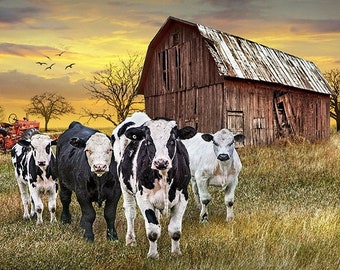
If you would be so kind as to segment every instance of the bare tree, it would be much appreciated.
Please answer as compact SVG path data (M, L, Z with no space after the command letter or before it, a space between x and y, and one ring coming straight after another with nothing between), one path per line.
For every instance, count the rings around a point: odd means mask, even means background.
M99 111L94 111L91 109L83 108L84 113L83 117L89 117L89 120L99 118L103 118L110 122L116 127L121 122L132 112L137 111L144 107L144 101L142 97L138 96L137 89L141 74L143 60L141 56L137 54L131 55L130 53L127 60L120 60L118 65L113 65L111 62L106 69L95 73L93 80L89 82L89 84L84 86L91 98L99 102L103 101L107 105Z
M337 131L339 131L340 129L340 104L339 100L340 90L340 70L338 69L333 69L324 73L325 77L330 85L332 89L330 99L330 114L331 118L335 119Z
M59 95L54 92L46 92L40 95L36 95L31 98L31 102L25 110L29 114L36 115L40 115L44 117L45 123L45 131L48 131L48 124L51 119L60 119L60 116L70 113L74 113L74 108L68 103L64 97Z

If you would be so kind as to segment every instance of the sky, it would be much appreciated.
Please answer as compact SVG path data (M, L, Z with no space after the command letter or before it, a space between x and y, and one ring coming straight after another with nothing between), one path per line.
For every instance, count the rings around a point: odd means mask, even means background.
M87 118L80 118L81 107L96 108L94 101L90 99L84 86L92 79L95 72L105 69L111 63L117 63L130 53L145 56L149 44L169 16L208 26L230 34L242 37L305 59L314 62L322 72L340 68L340 0L219 0L146 0L142 1L106 0L57 0L0 0L0 104L5 112L5 122L9 113L16 113L20 119L25 115L24 109L29 103L32 96L46 92L56 92L67 99L76 110L76 114L63 116L61 120L50 120L49 128L66 128L73 119L96 128L111 126L110 122L97 120L86 123ZM55 65L50 69L44 70L48 66L35 64L40 61ZM31 120L39 120L43 128L43 117L30 116ZM64 69L70 63L75 63L72 68Z

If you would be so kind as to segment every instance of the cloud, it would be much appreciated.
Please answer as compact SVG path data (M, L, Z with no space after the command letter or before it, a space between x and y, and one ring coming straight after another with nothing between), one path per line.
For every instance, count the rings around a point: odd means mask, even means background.
M291 32L296 33L306 33L304 32L313 33L339 33L340 31L340 21L339 19L319 20L308 20L298 19L292 21L293 26L290 27Z
M13 24L22 23L26 21L27 19L38 18L42 11L42 9L38 7L18 7L20 8L14 7L1 7L0 10L0 25L3 24Z
M49 79L30 74L25 74L14 70L6 72L0 72L1 90L0 97L3 96L9 99L18 100L27 100L29 103L30 98L37 94L40 94L44 92L56 92L70 100L76 100L87 99L86 91L84 86L88 82L85 80L80 80L72 83L67 76L56 78Z
M5 43L0 43L0 54L6 55L10 55L21 56L21 57L26 56L40 56L44 55L44 52L49 51L57 51L57 49L51 47L45 46L37 46L25 44Z

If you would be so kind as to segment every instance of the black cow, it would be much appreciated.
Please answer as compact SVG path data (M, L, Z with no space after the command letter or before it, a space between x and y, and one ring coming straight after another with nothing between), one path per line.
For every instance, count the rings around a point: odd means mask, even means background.
M137 203L145 220L146 232L150 244L147 256L150 258L158 258L157 241L160 236L161 230L159 218L160 213L165 214L170 210L170 221L168 227L168 231L171 238L171 252L176 255L181 255L179 243L182 227L182 220L188 201L188 192L187 188L190 180L189 158L185 147L180 140L190 138L196 134L196 130L191 127L185 127L178 130L176 122L168 119L157 119L148 121L142 127L132 127L126 130L125 135L131 140L124 150L119 166L119 173L122 184L122 188L125 195L125 200L124 204L128 227L127 237L132 236L131 240L134 240L133 222L134 218L134 196L136 197Z
M72 191L74 191L81 208L82 213L80 225L85 230L84 236L87 240L92 242L94 238L93 230L92 226L96 216L92 203L96 201L100 207L105 200L104 215L107 225L107 240L114 240L118 239L115 227L115 220L117 204L121 195L120 187L117 175L117 166L112 154L112 145L108 136L94 129L84 126L77 122L72 122L67 130L58 138L57 151L57 161L58 175L60 182L60 197L63 207L61 219L63 223L71 223L71 217L69 207L71 200Z

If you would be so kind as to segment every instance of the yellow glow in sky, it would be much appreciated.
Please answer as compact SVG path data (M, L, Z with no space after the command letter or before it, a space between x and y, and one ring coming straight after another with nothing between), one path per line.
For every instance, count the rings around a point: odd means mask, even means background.
M56 92L65 97L76 108L77 114L65 116L62 120L51 120L50 127L66 127L71 120L85 121L79 117L81 107L96 106L86 93L83 85L93 78L94 72L105 69L108 64L117 62L129 53L138 53L145 57L148 44L170 15L185 20L198 23L236 35L314 62L322 72L339 67L340 30L339 3L335 0L268 1L264 0L234 1L217 0L211 1L198 0L178 1L118 1L114 0L100 1L44 1L6 0L0 2L0 105L5 109L5 116L14 111L18 116L24 116L24 109L33 95L49 91ZM111 126L110 122L97 120L88 124L95 127ZM64 69L70 63L76 63L72 68ZM46 62L46 65L35 64L39 61ZM45 70L45 68L54 63L53 68ZM44 122L39 117L31 116L39 121ZM56 54L64 52L61 56Z

